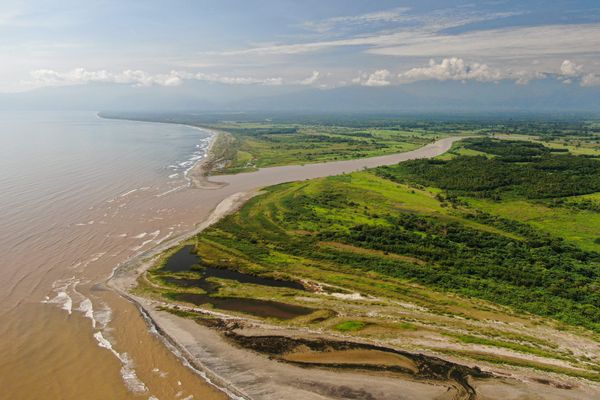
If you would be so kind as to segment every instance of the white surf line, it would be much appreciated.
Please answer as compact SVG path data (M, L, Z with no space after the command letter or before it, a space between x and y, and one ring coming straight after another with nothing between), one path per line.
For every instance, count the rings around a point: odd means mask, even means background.
M203 161L207 156L214 139L216 137L216 133L211 131L206 130L212 135L202 140L201 143L196 145L200 150L192 154L192 157L188 160L193 161L189 167L184 172L184 177L188 183L189 186L191 186L192 182L188 175L191 170L195 168L197 164Z
M157 240L156 243L158 245L160 244L171 237L173 235L173 231L172 230L163 237Z
M89 259L84 262L83 263L81 267L82 269L97 261L101 258L107 253L105 252L100 252L92 255Z
M153 320L147 313L142 304L135 298L125 291L116 286L112 286L111 282L119 272L121 270L144 258L151 257L180 242L186 238L197 234L216 222L221 218L236 210L241 205L240 200L245 198L245 201L259 192L255 191L236 193L221 201L205 221L198 226L191 230L180 234L163 244L156 245L147 250L136 253L114 267L108 276L106 280L107 285L137 306L140 313L147 322L151 333L157 335L160 339L171 352L181 360L183 364L205 380L207 382L224 393L230 398L236 400L246 400L250 398L239 391L239 390L232 387L228 387L229 383L213 372L203 366L200 360L198 360L184 348L178 344L175 340L163 332L159 332ZM213 380L222 381L222 384L218 384ZM211 375L215 379L210 379ZM233 392L238 391L239 394Z
M132 250L137 251L139 250L148 244L156 240L156 239L160 233L160 230L157 230L147 235L151 238L149 239L144 241L139 245L132 248ZM146 236L145 234L142 238Z
M76 284L80 282L73 277L66 279L59 279L52 283L52 290L56 295L52 298L46 296L44 300L41 301L41 303L46 304L54 304L59 305L61 309L65 310L70 316L72 312L73 301L70 295L67 293L69 288L73 285L78 285Z
M134 193L140 189L138 188L136 188L119 195L120 198L125 197L129 195L130 194Z
M92 321L92 328L96 329L96 324L97 322L94 316L93 304L89 298L85 298L79 305L78 310L84 314L84 316Z
M147 386L138 378L134 368L133 367L133 362L129 357L127 353L120 353L115 350L111 342L104 337L101 331L99 331L94 333L94 338L98 341L98 346L107 349L120 360L122 365L121 370L121 376L128 390L134 393L139 394L148 392Z
M180 190L185 188L189 186L189 184L185 184L187 185L182 185L174 188L162 193L155 195L155 197L162 197L166 195Z

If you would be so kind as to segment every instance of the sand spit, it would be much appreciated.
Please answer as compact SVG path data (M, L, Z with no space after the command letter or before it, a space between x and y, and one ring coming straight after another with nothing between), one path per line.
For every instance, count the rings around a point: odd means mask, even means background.
M600 389L585 383L564 386L554 385L552 380L537 379L534 373L530 376L519 376L520 372L511 371L502 377L478 368L440 359L432 355L415 354L396 349L379 347L373 348L373 344L344 342L336 338L326 338L320 333L310 333L303 329L280 329L250 318L232 317L198 308L177 306L141 297L131 293L139 277L152 265L153 257L213 224L225 216L236 211L262 187L285 182L335 175L383 165L389 165L412 159L434 157L448 151L454 142L463 138L453 137L440 140L410 152L372 158L306 165L265 168L255 172L207 178L208 173L216 161L199 162L189 173L194 187L221 194L223 199L200 225L186 236L171 239L117 267L107 282L110 287L137 305L151 326L170 349L205 379L223 390L230 398L259 399L495 399L580 399L595 398ZM175 314L181 310L198 312L198 322ZM329 354L324 355L314 351L324 344ZM273 343L277 343L277 350L263 351ZM290 351L280 353L284 347ZM430 365L438 365L432 371Z
M225 185L221 183L212 181L208 178L211 171L215 169L217 166L226 161L214 151L216 141L221 141L226 142L230 139L230 135L226 133L212 129L202 128L204 130L212 133L206 156L195 164L187 173L187 178L190 180L192 187L200 189L218 189Z

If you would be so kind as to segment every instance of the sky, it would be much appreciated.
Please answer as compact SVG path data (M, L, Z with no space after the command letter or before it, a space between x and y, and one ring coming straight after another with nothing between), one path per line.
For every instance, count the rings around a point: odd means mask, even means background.
M269 87L309 88L323 90L345 87L398 88L420 82L437 83L441 91L447 81L475 85L566 85L582 92L600 86L600 0L447 1L433 0L392 1L342 0L278 0L114 1L106 0L70 1L0 1L0 93L24 92L42 88L102 84L138 88L157 87L172 88L173 93L200 82L235 88L252 87L259 91Z

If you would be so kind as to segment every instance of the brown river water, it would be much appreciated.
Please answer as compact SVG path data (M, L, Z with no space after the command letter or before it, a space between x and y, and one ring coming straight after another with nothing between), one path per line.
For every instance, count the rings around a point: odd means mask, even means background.
M220 201L235 193L286 181L330 175L442 153L450 147L452 139L446 139L412 152L363 160L264 169L255 173L214 178L229 184L217 190L193 189L187 184L186 171L205 154L210 138L209 131L178 125L98 119L94 113L12 113L0 115L0 342L0 399L220 399L228 396L200 376L167 348L136 307L106 287L104 283L115 267L140 253L192 231Z

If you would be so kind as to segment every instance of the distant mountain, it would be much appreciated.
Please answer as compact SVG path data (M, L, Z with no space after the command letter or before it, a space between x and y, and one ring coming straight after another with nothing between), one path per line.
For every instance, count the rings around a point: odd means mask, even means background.
M512 112L600 112L600 87L584 88L574 85L566 85L551 79L522 85L506 82L497 83L423 82L399 86L377 87L350 86L331 89L320 89L297 86L238 86L201 82L191 82L179 87L136 87L114 84L100 84L45 88L27 92L0 95L0 109L9 110L35 109L42 110L108 110L131 111L269 111L314 112Z

